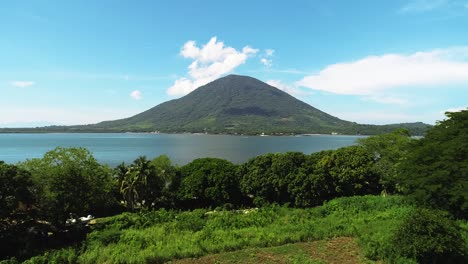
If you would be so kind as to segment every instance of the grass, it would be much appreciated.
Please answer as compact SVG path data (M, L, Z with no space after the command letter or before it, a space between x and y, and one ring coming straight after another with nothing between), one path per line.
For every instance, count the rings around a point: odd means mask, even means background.
M392 235L406 215L415 208L404 201L403 197L395 196L384 197L378 196L355 197L338 198L316 208L299 209L275 206L261 208L248 213L231 211L208 212L207 210L197 210L190 212L177 212L164 210L136 213L127 213L99 220L83 244L80 248L67 248L32 258L27 263L162 263L176 259L195 258L206 256L226 252L238 251L239 252L219 255L226 259L232 255L232 259L251 256L255 259L270 256L285 259L286 263L298 263L312 255L323 256L311 263L326 261L344 247L333 238L352 237L356 239L348 243L355 254L362 255L372 260L384 260L391 254L388 243ZM466 240L466 220L459 224L465 227L463 236ZM302 244L286 245L305 241L304 247L300 248ZM355 245L359 245L361 251L356 250ZM271 249L257 249L269 246ZM307 248L307 244L317 246Z
M275 247L263 248L250 248L238 251L210 255L203 257L178 260L170 262L172 264L209 264L224 263L233 264L237 263L254 264L259 263L263 264L270 263L293 264L297 263L306 264L314 264L337 263L343 264L372 263L377 262L367 259L361 251L355 239L348 237L339 237L336 238L310 242L304 242L284 245Z

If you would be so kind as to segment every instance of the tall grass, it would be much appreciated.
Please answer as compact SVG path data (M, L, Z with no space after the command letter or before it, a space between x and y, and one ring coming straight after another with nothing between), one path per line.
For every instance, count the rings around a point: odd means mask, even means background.
M265 247L303 241L310 241L341 236L356 236L366 256L372 259L386 259L390 254L389 244L390 238L405 216L415 208L405 202L404 197L396 196L383 197L377 196L362 196L335 199L319 207L304 209L298 209L276 206L265 207L246 213L242 211L225 211L209 212L205 210L197 210L190 212L178 212L162 210L131 214L127 213L103 219L88 236L81 248L69 248L51 252L31 259L26 263L160 263L173 259L201 256L216 253L254 247ZM464 226L466 232L466 222L459 224Z

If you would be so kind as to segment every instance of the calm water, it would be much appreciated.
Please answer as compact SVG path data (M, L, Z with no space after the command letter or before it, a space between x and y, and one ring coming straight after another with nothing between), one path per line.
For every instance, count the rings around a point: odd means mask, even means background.
M115 166L123 161L127 163L132 161L142 154L150 158L164 154L168 155L174 163L181 165L185 164L196 158L207 157L215 157L227 159L235 163L243 163L252 157L270 152L277 152L298 151L306 153L310 153L328 149L334 149L355 144L359 136L340 136L324 135L302 136L265 137L255 136L200 135L184 134L95 134L84 133L80 134L0 134L0 159L8 163L14 163L28 159L41 157L46 152L58 146L67 147L84 147L90 150L100 162Z

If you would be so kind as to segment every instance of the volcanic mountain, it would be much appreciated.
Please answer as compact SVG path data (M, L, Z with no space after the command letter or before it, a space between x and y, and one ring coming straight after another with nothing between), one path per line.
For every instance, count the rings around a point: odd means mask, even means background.
M186 132L197 133L254 134L264 133L271 134L318 133L375 134L390 131L399 127L409 128L414 134L420 134L427 125L420 123L400 124L383 126L369 125L362 125L340 119L317 109L297 99L285 92L249 76L228 75L198 88L184 97L162 103L144 112L128 118L112 121L107 121L92 125L68 127L67 131L118 132L147 132L156 131L172 133L182 133Z

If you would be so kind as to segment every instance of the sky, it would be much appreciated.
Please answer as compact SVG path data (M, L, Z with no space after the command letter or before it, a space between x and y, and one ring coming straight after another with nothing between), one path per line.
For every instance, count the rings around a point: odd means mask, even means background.
M209 0L191 1L141 1L105 0L96 1L6 0L0 3L0 127L87 124L128 117L166 101L178 98L211 81L229 74L248 75L268 83L321 110L345 120L369 124L383 124L420 121L431 124L443 119L445 111L456 111L468 107L468 0L424 0L286 1L213 1Z

